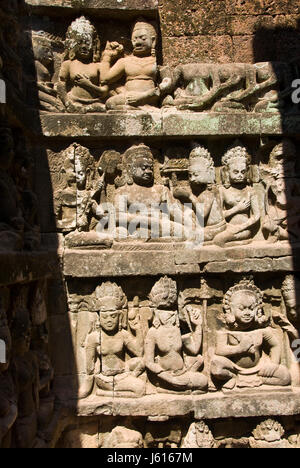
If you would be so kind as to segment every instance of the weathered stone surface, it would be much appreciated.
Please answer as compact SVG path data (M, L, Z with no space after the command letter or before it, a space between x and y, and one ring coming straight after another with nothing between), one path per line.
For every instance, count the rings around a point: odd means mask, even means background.
M198 250L181 249L175 244L170 244L167 250L144 250L137 247L132 251L125 248L121 252L109 251L98 251L66 250L64 258L64 275L72 277L90 277L150 275L165 274L182 274L186 272L185 267L189 268L189 273L199 273L199 264L207 271L212 273L237 272L255 272L278 271L293 271L295 259L300 258L300 254L288 247L269 248L265 247L253 249L249 246L237 248L231 247L225 250L208 247L203 247Z
M260 395L254 392L250 395L242 394L237 395L233 398L223 394L215 394L199 396L189 396L165 395L147 396L137 400L127 399L116 399L112 400L107 398L98 399L94 398L80 402L77 408L77 413L79 416L112 415L153 417L159 415L172 417L180 415L182 416L192 414L194 418L198 420L202 419L209 420L209 419L249 417L262 416L286 416L298 414L300 407L300 397L299 392L280 391L274 392L262 392Z
M43 252L25 253L1 253L0 256L2 268L0 274L0 285L7 285L32 281L45 277L50 277L57 269L58 264L56 254L54 253Z
M191 113L167 111L161 112L153 113L115 114L95 114L83 116L77 115L55 114L50 115L41 114L41 128L43 137L69 139L73 137L88 138L103 138L109 140L110 138L131 137L189 137L223 136L230 137L252 135L281 135L284 127L285 135L296 135L299 131L300 124L298 115L285 118L283 123L279 114L243 114L233 115L214 113ZM35 127L35 133L40 134L39 127Z
M27 5L33 8L35 12L41 13L47 12L47 14L51 14L51 10L58 8L61 10L70 10L72 13L86 11L93 14L100 15L104 13L112 14L116 10L130 12L132 11L141 13L156 10L158 5L156 0L113 0L108 3L104 0L56 0L52 1L46 0L26 0Z

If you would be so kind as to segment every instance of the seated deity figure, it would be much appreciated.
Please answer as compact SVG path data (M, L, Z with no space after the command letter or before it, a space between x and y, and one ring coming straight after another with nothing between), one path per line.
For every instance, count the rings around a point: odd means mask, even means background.
M119 93L107 100L106 104L107 110L131 110L143 108L150 110L158 106L161 95L167 88L169 84L169 79L164 80L158 87L159 68L157 64L156 53L157 33L154 27L150 23L142 21L137 21L134 25L131 38L133 49L133 53L125 58L120 58L112 67L112 62L119 50L112 44L108 44L103 54L102 61L102 72L101 79L103 85L114 83L125 77L126 83Z
M145 342L145 362L148 372L150 381L156 386L158 392L169 393L206 393L208 386L207 378L199 371L203 365L203 358L200 354L202 343L203 332L201 315L189 308L190 333L182 336L180 328L179 315L177 308L177 287L176 282L166 276L157 282L152 289L149 297L154 309L154 316L153 323L147 334Z
M95 383L97 395L111 397L142 397L145 392L145 380L143 374L145 368L143 358L143 334L139 322L135 328L132 322L128 330L124 329L124 316L127 312L127 300L123 290L114 283L107 282L96 288L96 294L99 310L99 321L96 326L96 330L88 335L85 343L87 374L86 382L80 390L80 398L85 398L90 394ZM133 357L127 359L127 354Z
M224 390L231 390L235 388L254 388L262 385L281 386L289 386L291 382L291 376L288 368L281 364L281 354L282 346L273 329L268 324L263 311L263 294L255 285L252 280L243 279L226 293L223 301L225 320L228 328L217 332L216 348L214 357L211 366L211 376Z
M295 146L291 141L286 139L280 144L276 146L271 153L269 163L269 173L267 177L266 198L266 214L262 228L264 235L270 243L281 241L300 242L300 199L299 178L295 178L296 172L296 166L297 154Z
M213 240L216 235L226 229L226 223L223 216L220 197L219 193L215 185L215 169L213 160L207 149L201 146L197 146L190 154L189 161L189 180L192 191L189 191L184 188L178 188L174 190L174 196L183 202L187 202L192 204L194 212L197 213L197 207L203 204L204 210L204 241L208 242Z
M40 108L45 111L56 113L64 111L64 107L61 101L57 97L57 92L54 88L54 84L52 81L54 57L49 40L43 36L33 35L33 46L35 61L35 72L36 76L34 77L37 83L38 95Z
M59 75L59 81L57 87L58 94L68 113L82 113L105 112L105 106L104 102L108 95L109 89L107 85L101 86L101 80L100 43L96 30L92 24L85 17L81 17L73 22L69 28L67 33L66 44L66 53L65 60L62 64ZM114 49L114 53L118 54L120 50L118 47Z
M1 195L0 210L0 250L22 250L24 239L24 228L25 222L22 215L20 199L17 188L10 175L11 170L14 157L14 142L10 129L5 128L0 130L1 149L0 150L0 191Z
M144 145L133 146L127 150L124 156L124 164L126 167L127 184L117 189L115 195L114 205L116 209L116 213L117 233L119 240L130 238L155 239L165 240L169 238L180 240L185 240L190 238L196 233L191 231L191 226L183 226L182 217L182 208L173 196L169 188L163 185L154 183L154 159L150 148Z
M241 146L239 142L235 142L222 159L222 163L224 167L225 186L220 188L221 203L224 217L227 223L226 230L217 235L214 239L214 244L224 247L228 242L241 243L250 242L260 221L260 212L258 198L253 188L249 183L250 158L245 147Z
M98 204L103 186L102 179L94 184L93 178L94 174L94 161L88 149L76 144L74 147L75 153L73 171L73 175L69 164L67 167L67 172L68 186L62 194L61 199L69 208L68 212L70 217L72 212L75 219L76 226L76 230L70 233L66 237L66 245L70 247L101 246L106 247L110 247L113 241L111 235L93 230L91 223L92 219L97 217ZM75 198L74 195L74 187L75 189Z

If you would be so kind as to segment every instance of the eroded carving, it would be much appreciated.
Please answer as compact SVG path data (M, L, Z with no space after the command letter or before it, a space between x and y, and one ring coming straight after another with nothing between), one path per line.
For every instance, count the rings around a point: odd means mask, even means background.
M181 447L186 449L191 448L203 448L207 449L211 448L215 448L215 441L213 436L209 428L204 421L199 421L201 422L196 422L192 423L185 438L184 439Z
M299 181L296 170L297 153L295 145L289 140L285 139L282 143L274 147L271 153L268 167L264 168L266 189L266 216L263 224L262 229L268 242L273 243L280 241L299 242L300 230L300 200Z
M227 152L222 159L222 163L224 167L223 178L224 176L224 185L220 190L222 208L224 217L228 223L225 231L217 235L214 239L214 243L223 247L228 243L237 242L244 243L252 239L256 229L259 228L260 216L260 210L257 196L249 180L251 158L245 146L241 145L237 140Z
M226 229L226 225L222 210L220 196L217 188L215 184L215 169L213 160L209 152L204 147L197 145L191 152L189 158L189 179L191 191L188 191L184 188L176 188L173 195L184 203L192 203L193 210L196 215L200 205L203 206L204 214L204 242L212 241L216 235Z
M95 381L96 393L101 396L140 397L145 393L145 380L142 375L145 368L143 358L143 335L139 322L130 321L129 329L125 329L124 322L127 316L127 299L121 288L114 283L104 283L96 289L96 298L98 303L99 319L96 323L94 332L87 336L85 345L86 351L86 368L87 376L86 381L80 392L82 399L91 393ZM133 357L126 359L126 353Z
M125 86L120 90L118 94L108 99L106 105L108 110L134 110L138 109L153 110L158 106L161 94L167 89L169 82L168 78L158 86L159 68L157 64L156 53L157 33L153 25L145 21L139 19L133 27L131 41L132 41L133 53L127 57L121 58L112 66L112 62L119 53L119 49L115 43L108 43L103 55L103 62L102 81L109 84L125 78L126 82Z
M200 353L202 344L203 333L202 324L202 318L198 309L188 308L187 313L189 317L190 331L185 335L181 335L179 316L177 308L177 286L175 282L166 276L157 282L152 289L149 297L154 309L154 314L153 323L146 337L145 344L145 360L146 366L149 372L149 378L156 387L158 392L165 392L202 393L207 391L208 383L206 377L199 371L203 365L203 359Z
M65 60L62 65L59 74L59 80L57 88L58 94L68 113L80 113L105 112L105 107L104 102L108 95L108 86L100 84L103 79L100 58L100 40L94 26L84 16L74 21L67 31ZM115 53L119 54L119 49L114 49Z
M289 370L281 362L281 344L274 331L268 324L263 308L263 294L254 284L252 280L244 279L234 286L225 294L223 304L227 330L217 331L217 343L214 357L211 366L212 376L223 389L228 390L239 388L258 387L262 385L287 386L291 384L291 376ZM266 345L268 349L268 354L264 353L262 348Z

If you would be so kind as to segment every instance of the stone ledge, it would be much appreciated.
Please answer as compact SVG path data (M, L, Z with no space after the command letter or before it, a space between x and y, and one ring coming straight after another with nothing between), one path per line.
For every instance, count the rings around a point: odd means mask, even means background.
M38 279L52 276L57 271L58 263L56 252L12 252L6 253L0 252L0 262L1 266L0 273L0 285L3 286L13 284L38 280Z
M278 271L289 272L297 269L298 264L300 268L300 246L293 249L288 245L264 246L258 247L257 244L223 249L219 247L211 246L203 247L198 250L186 249L180 244L167 244L162 251L157 244L153 244L153 249L149 244L145 244L146 248L151 250L142 250L142 243L133 250L129 250L129 246L124 245L124 250L66 250L64 257L64 272L66 276L77 278L133 276L146 276L192 274L197 274L204 271L211 273L221 273L228 272L243 273L250 272L257 273L261 272Z
M131 13L146 14L150 12L156 12L158 9L158 0L78 0L25 0L29 8L35 13L40 14L55 15L65 13L73 14L78 12L85 13L89 13L95 16L103 16L112 15L117 13L119 14L125 12L127 16Z
M243 392L235 392L230 395L220 392L198 396L188 395L172 395L168 394L150 395L140 398L121 398L91 397L85 400L60 402L63 406L76 407L77 415L82 417L106 415L111 416L125 416L148 417L163 416L170 417L190 415L196 419L209 419L272 416L287 416L300 414L300 389L277 389L270 390L251 390L247 389L247 393Z
M274 136L278 135L295 136L300 133L300 115L284 116L277 114L258 114L254 113L234 114L183 112L167 109L159 109L155 112L145 112L141 111L131 112L112 112L93 114L70 114L62 113L52 114L27 108L19 103L13 109L10 105L10 113L19 121L21 125L26 126L26 122L31 122L30 131L39 136L50 138L68 139L81 138L107 139L128 137L135 138L141 137L158 138L182 138L211 137L218 138L225 137L230 138L248 136Z

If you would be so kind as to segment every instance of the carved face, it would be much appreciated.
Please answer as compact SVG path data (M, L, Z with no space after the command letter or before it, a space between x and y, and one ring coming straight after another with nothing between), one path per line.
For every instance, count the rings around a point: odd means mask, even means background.
M100 326L104 331L109 332L117 331L119 326L120 315L121 311L112 310L108 310L104 311L100 311Z
M134 30L132 36L132 43L134 51L134 55L139 56L146 56L151 55L152 50L155 46L155 37L152 37L149 31L145 28L140 27L142 28L136 29Z
M84 189L86 185L86 179L87 177L86 170L80 161L78 161L75 164L75 166L76 182L79 189Z
M200 158L189 166L189 180L191 184L196 186L199 185L205 185L209 183L213 183L214 179L213 169L210 166L210 165L209 161L204 158Z
M234 158L230 163L228 167L230 182L233 184L244 184L247 180L247 175L248 171L247 164L246 160L243 158Z
M92 36L88 35L84 35L86 36L79 37L77 38L77 42L75 50L76 50L76 56L78 60L87 61L92 59L93 51L93 40Z
M245 291L240 291L233 294L231 300L231 310L236 320L237 324L241 326L245 329L249 328L253 323L255 319L257 312L258 306L256 297L253 293Z
M281 178L277 178L272 186L274 193L277 194L285 193L285 179L280 177Z
M174 326L176 325L177 317L177 312L173 310L158 310L158 313L161 324L165 326Z
M297 304L298 300L298 296L300 293L300 286L298 283L297 285L297 289L288 289L290 290L284 292L284 298L287 309L290 316L294 319L295 319L300 316L300 305Z
M132 173L133 180L137 185L148 186L149 186L153 184L154 176L154 172L153 163L152 159L144 157L139 157L133 162Z
M35 51L35 55L37 60L47 67L49 67L53 62L53 54L52 50L48 47L44 46L38 46Z

